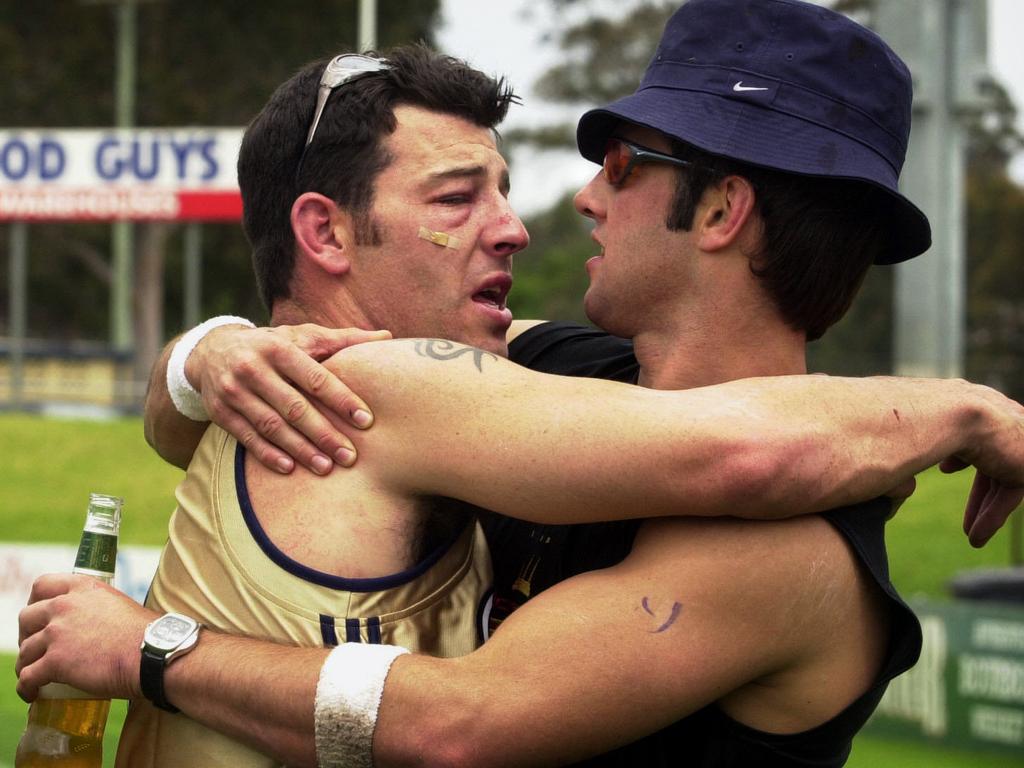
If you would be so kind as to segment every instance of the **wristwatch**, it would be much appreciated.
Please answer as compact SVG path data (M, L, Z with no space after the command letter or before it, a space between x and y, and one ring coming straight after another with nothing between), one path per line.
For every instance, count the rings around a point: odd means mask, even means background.
M180 711L166 700L164 687L164 668L175 659L185 654L195 646L198 639L200 624L192 618L176 613L168 613L147 626L141 646L140 677L142 694L156 706L168 712L176 713Z

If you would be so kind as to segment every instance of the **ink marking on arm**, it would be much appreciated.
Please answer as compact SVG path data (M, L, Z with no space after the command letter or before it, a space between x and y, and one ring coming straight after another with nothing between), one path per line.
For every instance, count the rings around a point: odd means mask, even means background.
M478 370L482 373L482 360L486 357L497 361L497 356L486 351L445 340L431 339L420 339L415 342L415 351L421 356L441 361L452 360L467 354L472 354L474 363Z
M649 632L655 634L663 632L670 628L677 620L683 608L682 604L678 602L673 602L669 617L656 629ZM641 601L641 606L646 613L653 617L655 613L650 607L648 597L644 596Z

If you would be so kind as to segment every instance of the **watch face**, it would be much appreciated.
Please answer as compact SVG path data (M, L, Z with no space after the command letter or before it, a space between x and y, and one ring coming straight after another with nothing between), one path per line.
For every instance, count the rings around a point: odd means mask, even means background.
M151 645L164 650L173 649L190 635L195 629L195 623L172 615L167 615L158 620L150 626L146 633L146 642Z

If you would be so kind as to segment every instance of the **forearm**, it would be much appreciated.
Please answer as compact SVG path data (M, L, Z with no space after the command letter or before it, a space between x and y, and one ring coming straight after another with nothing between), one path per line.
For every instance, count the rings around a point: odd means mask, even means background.
M183 469L187 468L195 449L209 423L193 421L178 412L167 390L167 367L170 356L177 339L172 339L165 348L153 367L146 396L144 414L144 431L147 442L167 462Z
M742 448L745 438L737 435L740 457L745 454L761 484L757 497L758 516L782 515L837 507L882 494L906 478L949 457L959 454L969 463L978 460L978 447L993 439L995 427L989 418L984 388L958 381L879 377L863 379L788 377L733 383L739 391L733 406L746 414L742 422L749 431L750 444Z
M289 647L204 630L196 649L166 669L165 684L168 700L193 719L244 742L290 766L316 766L314 736L314 702L319 671L327 654L327 650Z
M689 390L657 391L617 383L544 375L495 359L472 360L470 350L456 346L431 358L429 345L402 341L351 348L328 361L368 396L380 418L372 433L358 439L375 452L374 470L384 484L416 494L454 497L509 516L545 523L575 523L613 519L686 515L776 518L819 511L884 494L919 471L955 454L1011 486L1024 486L1024 409L989 389L959 381L884 378L852 379L816 376L766 377ZM571 451L572 462L551 461ZM460 427L453 440L453 419Z

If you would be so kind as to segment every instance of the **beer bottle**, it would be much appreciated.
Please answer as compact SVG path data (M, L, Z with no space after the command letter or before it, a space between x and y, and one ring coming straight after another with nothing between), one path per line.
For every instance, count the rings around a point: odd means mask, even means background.
M102 768L102 741L110 704L110 700L100 700L67 685L52 683L41 687L37 700L30 706L27 726L18 746L15 759L15 768L35 768L41 766L85 768ZM94 492L91 497L73 572L96 577L110 584L113 580L123 499Z

